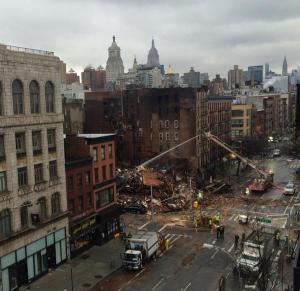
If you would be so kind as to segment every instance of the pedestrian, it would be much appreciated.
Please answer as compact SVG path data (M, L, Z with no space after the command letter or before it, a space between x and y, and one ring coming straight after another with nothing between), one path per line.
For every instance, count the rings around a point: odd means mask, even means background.
M216 233L217 231L217 239L219 239L220 235L220 227L218 224L217 229Z
M221 225L220 228L220 238L222 238L223 240L224 236L224 227L225 229L224 225Z
M238 246L239 240L239 236L237 233L235 236L235 241L234 245L235 243L235 248L239 247Z

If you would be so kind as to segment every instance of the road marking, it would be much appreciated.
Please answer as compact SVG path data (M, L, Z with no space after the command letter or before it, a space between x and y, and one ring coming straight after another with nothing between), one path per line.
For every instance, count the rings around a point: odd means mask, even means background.
M214 259L214 258L219 251L219 249L217 249L210 258L210 259Z
M132 278L128 281L126 282L124 286L119 289L118 291L122 291L124 287L130 284L131 283L139 276L147 269L145 268L143 269Z
M235 214L231 214L233 215L227 220L231 221L233 218Z
M228 250L229 254L231 252L234 247L234 242L232 245Z
M135 278L139 277L146 269L143 269L138 273L133 277Z
M234 219L235 222L238 220L239 216L238 214Z
M154 290L161 284L164 279L163 277L159 282L158 280L158 283L154 286L153 286L152 290Z
M176 238L172 241L169 242L173 244L175 244L173 243L181 237L174 237Z
M212 244L215 244L217 240L215 239L216 240L212 241Z
M152 222L150 221L147 222L138 228L138 230L141 230L149 224Z
M171 223L172 224L168 223L163 226L163 227L158 230L158 232L160 232L164 230L166 228L170 226L171 226L175 225Z
M190 282L185 286L186 287L182 289L181 287L181 291L185 291L191 286L191 282Z

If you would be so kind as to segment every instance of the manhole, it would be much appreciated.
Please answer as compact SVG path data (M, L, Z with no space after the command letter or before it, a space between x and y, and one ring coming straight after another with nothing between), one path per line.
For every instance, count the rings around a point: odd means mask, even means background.
M82 286L86 288L91 287L91 284L89 283L84 283Z
M104 277L103 276L99 274L94 276L96 279L100 279Z
M90 257L90 255L86 254L85 254L81 256L82 259L86 259Z

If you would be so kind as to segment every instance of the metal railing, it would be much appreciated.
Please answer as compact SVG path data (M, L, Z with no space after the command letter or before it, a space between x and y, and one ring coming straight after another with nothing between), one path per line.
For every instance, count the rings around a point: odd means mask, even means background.
M14 51L27 53L34 54L49 56L54 56L54 52L47 51L35 49L20 47L8 45L5 47L9 50Z

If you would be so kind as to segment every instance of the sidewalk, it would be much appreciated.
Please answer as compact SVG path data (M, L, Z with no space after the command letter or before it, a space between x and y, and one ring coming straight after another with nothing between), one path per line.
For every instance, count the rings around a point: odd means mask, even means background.
M124 247L123 243L120 239L116 238L101 246L94 246L90 249L69 262L65 263L39 279L35 281L29 286L22 286L19 291L24 291L29 289L35 291L45 291L43 290L52 291L71 291L71 269L72 267L73 279L73 291L87 291L104 278L117 269L121 267L121 263L120 254Z

